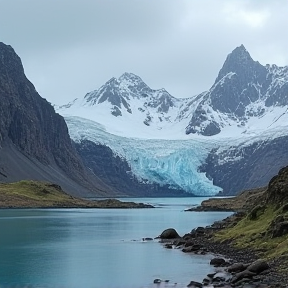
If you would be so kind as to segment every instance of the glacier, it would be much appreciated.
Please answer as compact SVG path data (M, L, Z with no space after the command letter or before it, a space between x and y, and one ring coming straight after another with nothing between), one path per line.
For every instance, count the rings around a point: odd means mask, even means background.
M106 126L92 120L76 116L66 116L65 118L69 131L70 136L74 141L79 143L83 140L88 140L111 148L114 154L127 161L131 169L131 173L141 182L146 183L157 183L162 186L167 185L172 188L180 189L198 196L214 196L223 189L213 184L212 180L207 178L205 173L199 171L199 167L206 162L205 161L212 149L217 151L221 163L241 160L241 150L253 143L260 142L265 142L269 139L271 140L287 134L287 125L264 130L255 128L254 133L243 133L235 137L232 132L226 134L222 132L220 138L218 134L208 138L200 135L188 138L190 139L158 139L152 138L148 139L132 137L126 137L117 135L110 133ZM224 151L231 151L237 149L239 152L238 158L234 156L231 160L229 154L224 153L225 157L221 156Z
M75 116L65 117L70 136L75 142L81 142L81 140L87 140L110 147L114 153L127 161L131 168L131 172L136 176L139 181L146 183L157 183L161 185L168 185L172 188L178 189L180 188L188 192L198 196L212 196L223 190L219 187L215 186L211 180L206 177L205 173L199 172L198 168L205 160L208 154L211 149L220 146L214 141L208 141L204 139L174 140L133 138L123 137L112 134L107 131L104 126L94 121Z

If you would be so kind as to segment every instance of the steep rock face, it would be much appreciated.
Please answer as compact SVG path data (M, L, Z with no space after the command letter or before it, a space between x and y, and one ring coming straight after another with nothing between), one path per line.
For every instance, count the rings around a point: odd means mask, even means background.
M279 205L277 206L281 206L288 203L288 165L280 170L276 176L275 176L270 180L266 194L266 201L269 203L273 203ZM286 210L282 212L286 212L288 207L287 208L286 204Z
M213 179L213 183L223 188L222 194L227 195L234 195L244 190L266 186L270 180L279 170L279 168L286 166L288 162L288 153L287 155L288 139L287 135L271 140L259 141L247 146L235 146L220 152L220 148L212 150L206 160L206 163L201 167L201 171L206 172L207 176Z
M31 177L35 176L39 180L59 180L57 174L62 173L67 179L60 184L66 186L69 179L87 187L82 189L82 193L89 193L87 188L103 194L106 189L95 181L89 178L84 167L73 146L69 136L67 127L63 117L55 113L54 108L44 99L40 97L31 82L26 78L22 64L20 59L11 46L0 43L0 135L0 150L5 148L5 154L0 158L1 172L0 177L1 181L22 180L19 172L20 179L13 173L12 162L2 160L10 153L14 155L18 155L16 151L22 153L31 162L36 162L40 165L43 164L51 167L50 172L43 170L43 175L37 174L27 172L27 177ZM73 189L73 185L67 185L72 191L67 191L76 194L81 194L81 186L75 185L79 189L79 193ZM14 168L22 157L20 154L18 158L13 158L15 162ZM9 175L4 171L10 171ZM50 173L50 177L46 176Z
M167 185L161 186L157 183L153 184L148 184L144 182L139 182L136 177L132 174L131 169L125 159L113 154L113 151L107 146L96 144L94 142L87 140L83 140L80 142L75 144L78 152L81 156L86 166L103 180L103 182L109 184L114 190L119 192L117 194L124 196L158 197L165 196L194 196L190 193L188 193L183 190L170 188Z

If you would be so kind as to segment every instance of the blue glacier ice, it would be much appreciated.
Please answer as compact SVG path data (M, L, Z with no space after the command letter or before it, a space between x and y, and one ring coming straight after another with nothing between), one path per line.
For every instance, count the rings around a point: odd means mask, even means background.
M190 193L197 195L214 195L223 189L214 185L212 181L207 178L205 174L198 171L198 167L202 164L211 149L215 147L215 143L199 139L181 140L163 140L128 138L114 135L106 131L104 126L96 122L82 118L81 117L65 117L71 138L75 141L88 140L110 147L118 156L126 159L131 168L132 173L141 181L152 183L158 183L162 185L168 184L172 187L181 188Z

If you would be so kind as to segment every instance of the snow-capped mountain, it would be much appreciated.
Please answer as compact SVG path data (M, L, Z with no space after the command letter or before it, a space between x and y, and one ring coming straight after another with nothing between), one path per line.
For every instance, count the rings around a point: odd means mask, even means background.
M288 114L287 110L288 104L288 67L278 67L275 65L269 65L263 66L258 62L254 61L243 45L242 45L229 54L212 87L199 103L186 129L186 133L196 133L208 136L216 135L230 126L244 132L252 131L258 128L267 129L272 126L276 127L288 121Z
M185 136L185 127L189 122L189 114L191 114L191 109L195 108L196 104L200 101L201 97L196 98L180 99L173 97L164 89L154 90L147 86L140 77L132 73L125 73L118 78L112 78L97 90L87 93L83 99L76 99L65 105L55 107L60 114L67 116L77 116L87 118L95 121L105 126L109 132L122 136L146 138L158 138L160 132L160 138L166 138L165 133L172 130L177 131L178 137Z
M110 147L116 156L126 160L130 168L130 173L142 183L156 183L198 195L212 195L224 188L224 194L234 194L244 188L253 188L267 183L288 158L280 155L284 150L288 128L288 67L279 67L275 65L262 65L253 59L242 44L229 54L212 87L207 91L186 99L173 97L165 89L153 90L137 76L131 73L125 73L118 78L112 78L99 88L85 95L84 99L76 99L68 104L56 107L57 112L64 116L72 139L79 144L86 140ZM266 160L265 164L271 168L265 175L257 173L261 163L261 158ZM283 147L282 152L273 152L276 146ZM238 172L243 170L244 176ZM90 168L93 172L93 163Z
M57 111L63 115L84 117L102 124L112 133L122 136L146 138L177 138L188 139L196 135L210 136L219 134L231 136L231 132L238 135L242 133L253 133L257 130L261 131L281 125L286 125L288 118L288 67L279 67L275 65L262 66L259 62L253 60L243 44L229 54L212 87L207 91L190 98L176 98L172 96L164 89L154 90L144 83L141 78L131 73L125 73L118 78L112 78L97 90L87 93L83 99L76 99L70 103L57 107Z

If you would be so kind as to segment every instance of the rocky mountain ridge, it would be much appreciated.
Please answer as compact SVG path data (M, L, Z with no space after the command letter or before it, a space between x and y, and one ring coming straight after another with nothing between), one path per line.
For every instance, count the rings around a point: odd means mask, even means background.
M267 114L271 113L271 107L285 107L283 113L287 113L288 97L288 67L279 67L275 65L269 65L263 66L258 62L253 60L248 52L242 44L229 54L212 87L199 103L186 130L186 133L197 133L208 136L215 135L221 132L226 125L243 126L249 125L249 120L255 118L259 121ZM273 125L272 121L266 126ZM281 117L281 111L277 117Z
M143 125L150 126L148 130L153 131L161 138L166 136L164 132L159 136L159 130L165 130L168 135L174 127L181 130L182 136L195 134L206 136L220 135L227 129L233 128L238 134L253 132L255 128L255 122L265 122L259 128L266 129L275 126L287 119L288 99L288 67L279 67L275 65L261 65L258 61L254 61L243 44L232 51L227 57L212 87L207 91L189 98L176 98L170 95L165 89L153 90L138 76L131 73L125 73L118 78L112 78L98 89L86 94L83 100L77 99L68 104L56 107L60 114L74 116L83 116L102 124L109 130L109 121L127 124L131 121L135 122L135 127L139 130L147 129ZM95 111L94 115L87 115L87 111ZM120 129L124 137L126 131ZM135 133L136 137L141 134ZM96 112L101 110L101 114ZM86 111L82 114L81 110ZM270 118L273 113L273 119Z

